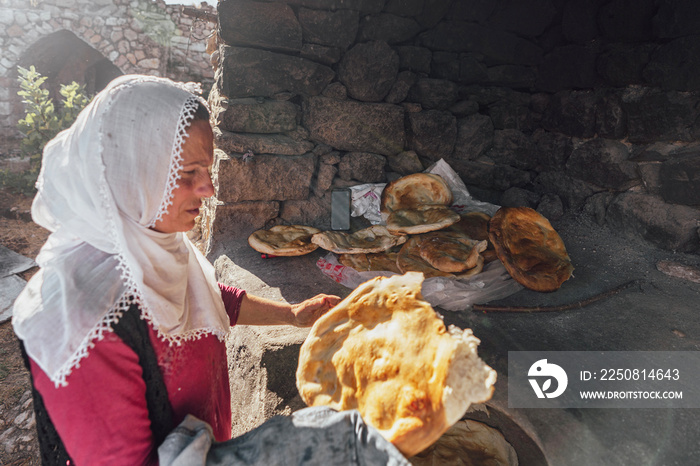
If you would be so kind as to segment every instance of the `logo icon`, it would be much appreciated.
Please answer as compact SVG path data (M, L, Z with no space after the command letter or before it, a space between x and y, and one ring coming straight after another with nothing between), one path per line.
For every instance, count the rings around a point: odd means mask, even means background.
M537 379L530 378L529 381L538 398L555 398L561 395L565 390L568 383L568 377L563 368L558 365L547 362L547 359L542 359L535 362L530 368L528 372L528 377L533 377L546 378L541 387ZM557 383L556 389L550 392L553 378Z

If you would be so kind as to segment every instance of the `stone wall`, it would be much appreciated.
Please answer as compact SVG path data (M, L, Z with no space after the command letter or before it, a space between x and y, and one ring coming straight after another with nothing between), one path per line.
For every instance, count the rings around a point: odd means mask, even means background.
M223 0L218 4L219 20L216 82L210 98L216 118L218 199L213 235L223 240L278 223L301 223L329 229L330 190L368 182L381 182L419 171L442 157L460 174L473 196L499 205L531 205L553 221L570 210L587 214L622 231L641 236L662 247L682 251L698 251L700 207L700 37L695 26L700 23L700 11L693 0L453 0L285 0L278 2Z
M206 49L207 38L216 24L214 20L183 15L181 5L167 5L161 0L0 0L0 97L0 137L17 137L16 123L24 114L21 100L18 96L17 67L35 65L42 74L51 77L47 85L57 87L61 83L67 84L72 80L85 83L91 93L97 92L116 75L132 73L166 76L174 79L203 82L206 88L213 82L213 70ZM204 2L197 10L215 16L215 8Z

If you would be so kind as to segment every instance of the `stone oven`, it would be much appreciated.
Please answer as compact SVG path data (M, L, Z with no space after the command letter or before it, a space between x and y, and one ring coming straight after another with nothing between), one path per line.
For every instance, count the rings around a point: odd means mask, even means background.
M208 247L218 255L215 265L220 278L292 302L320 286L309 273L308 286L289 276L289 269L314 268L312 258L275 268L246 247L245 239L252 231L278 224L301 224L330 229L331 190L367 183L381 183L421 171L442 158L459 174L474 198L499 205L533 207L552 221L580 218L620 234L611 250L590 250L596 269L577 268L577 285L569 295L581 298L605 287L635 267L618 266L614 254L640 264L643 253L632 253L625 238L670 252L700 253L700 39L695 26L700 23L700 12L694 0L285 0L276 1L220 0L217 33L209 46L216 80L209 97L216 138L215 184L218 192L202 216ZM488 406L467 415L497 428L511 444L523 465L576 464L630 464L632 457L643 463L656 453L642 438L658 435L651 425L686 425L694 433L699 427L695 421L669 420L663 410L640 414L624 411L530 410L528 414L513 412L506 404L506 351L525 348L546 350L655 349L697 349L676 321L693 306L668 313L659 312L669 302L664 290L661 297L641 294L637 306L563 316L520 314L495 318L474 313L446 314L444 320L475 329L485 354L498 365L500 386ZM242 434L273 415L304 408L293 383L298 349L306 334L236 327L229 350L232 391L243 395L254 378L254 393L234 402L235 434ZM590 231L578 231L569 239L579 254ZM681 458L682 435L663 446ZM520 296L517 304L539 304L542 296ZM437 464L456 450L426 459L427 464ZM693 290L668 284L680 296Z
M218 200L210 208L214 240L245 236L256 229L282 223L329 227L331 189L385 181L422 170L442 158L458 172L475 198L503 206L529 205L554 221L567 212L577 212L668 249L689 252L699 249L698 225L700 198L700 78L700 39L694 27L700 19L700 12L692 0L642 0L633 4L622 0L504 0L491 2L471 0L293 0L274 2L223 0L218 4L219 24L213 56L216 75L210 98L216 126Z

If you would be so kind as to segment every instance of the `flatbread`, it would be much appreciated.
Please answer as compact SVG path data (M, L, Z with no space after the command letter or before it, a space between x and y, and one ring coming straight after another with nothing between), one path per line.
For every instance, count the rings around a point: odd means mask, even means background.
M475 240L488 240L488 225L491 218L489 215L481 212L468 212L470 213L461 214L459 221L449 226L450 230L459 232Z
M487 240L479 241L469 238L459 233L454 232L438 232L440 233L424 239L419 246L419 253L420 257L433 267L441 271L453 273L462 272L468 269L474 268L477 264L481 253L486 250L487 244Z
M477 274L483 270L484 261L481 256L478 257L476 265L472 268L459 273L444 272L433 267L420 256L420 245L426 238L430 238L439 233L435 232L424 235L411 236L408 240L402 247L398 254L397 261L397 265L402 274L413 271L423 273L426 278L441 277L456 279L461 279L468 278Z
M470 329L446 328L443 321L421 295L422 273L408 273L389 277L379 277L361 284L346 298L315 323L301 348L296 376L297 386L302 399L310 406L329 406L337 410L357 409L364 420L375 428L407 457L422 451L435 441L452 425L461 419L471 403L483 402L491 397L497 373L479 358L476 351L479 342Z
M389 214L386 222L386 226L389 231L394 234L420 234L442 229L460 221L460 215L452 210L448 207L440 205L422 205L411 209L402 209L396 210Z
M397 273L401 273L396 263L398 252L382 252L384 253L368 254L341 254L338 259L341 264L352 268L358 271L387 271Z
M318 245L311 243L311 236L322 231L312 227L300 225L279 225L273 227L268 230L259 230L254 232L249 236L248 241L249 245L255 250L262 253L278 256L298 256L310 253L318 248Z
M430 447L410 459L413 466L449 465L454 466L519 466L517 454L515 450L499 431L479 421L465 419L459 421L446 432Z
M398 179L387 184L382 192L380 203L380 211L386 213L390 213L396 210L403 209L414 209L419 206L424 205L440 205L449 206L453 200L453 195L448 185L441 176L429 173L415 173Z
M312 236L311 241L315 244L326 250L339 254L379 253L387 250L394 246L402 244L406 241L406 237L394 235L389 232L386 227L379 225L376 225L351 233L339 231L326 231L317 233Z
M559 289L562 283L571 277L573 267L563 241L547 219L531 208L523 207L502 207L492 218L489 224L489 237L495 248L497 255L509 273L517 282L534 291L549 292Z

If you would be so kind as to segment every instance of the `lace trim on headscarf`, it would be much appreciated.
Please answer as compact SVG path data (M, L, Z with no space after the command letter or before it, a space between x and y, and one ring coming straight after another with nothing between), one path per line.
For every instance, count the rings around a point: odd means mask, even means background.
M147 226L149 228L153 227L157 222L162 220L163 216L167 214L168 208L172 204L173 192L178 186L177 182L181 176L180 172L183 160L182 153L182 148L186 139L189 135L187 130L191 123L199 104L200 99L195 96L191 96L186 101L183 106L177 126L170 164L168 177L166 183L162 202L154 218Z
M134 279L117 232L117 227L111 207L109 190L104 165L102 165L100 189L100 195L108 223L107 233L115 249L118 262L117 269L125 286L125 291L106 314L84 338L75 352L51 378L56 387L67 385L67 378L73 370L80 367L80 361L87 356L97 341L103 340L105 333L113 331L113 327L132 304L137 304L141 310L141 315L157 332L158 337L172 344L179 345L186 341L198 339L213 333L223 342L229 334L217 328L202 328L176 335L170 335L161 331L148 305L143 298L143 294L138 284ZM190 125L201 99L193 95L186 100L179 118L163 200L154 219L149 225L150 228L167 213L167 209L172 203L172 192L177 186L183 159L181 153L185 140L188 136L187 129ZM43 181L40 176L36 186L39 187ZM123 85L127 87L133 85L136 81ZM100 131L100 146L102 146L102 131ZM114 88L110 94L114 94L115 90L123 86ZM191 92L191 88L182 87Z

